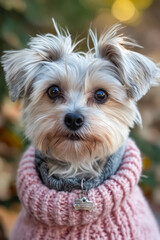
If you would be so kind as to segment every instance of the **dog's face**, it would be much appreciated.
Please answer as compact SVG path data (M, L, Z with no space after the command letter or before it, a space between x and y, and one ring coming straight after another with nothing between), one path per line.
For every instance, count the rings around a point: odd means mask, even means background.
M115 152L124 142L128 135L129 127L132 127L137 113L134 102L128 98L124 87L117 78L113 64L108 61L90 59L77 55L73 53L68 56L60 59L54 62L44 64L41 69L32 86L33 90L30 96L30 101L28 101L24 109L25 116L26 134L29 139L33 140L34 145L43 152L47 153L53 157L63 161L79 161L98 158L103 158Z
M94 45L94 50L87 53L74 52L74 45L72 45L70 35L63 36L59 31L55 25L57 32L57 36L52 35L38 36L32 39L28 49L6 52L3 58L3 64L6 75L6 80L9 86L11 99L14 101L18 98L23 98L24 102L24 119L26 130L26 135L32 142L35 147L51 157L62 161L66 161L76 165L86 161L90 164L98 159L102 159L116 151L123 145L134 122L140 123L141 119L136 106L136 101L140 99L147 91L151 85L154 85L159 77L159 70L154 63L142 55L125 49L125 45L135 45L134 43L125 38L120 35L116 35L117 30L115 27L107 33L103 34L98 41L92 31L90 32Z

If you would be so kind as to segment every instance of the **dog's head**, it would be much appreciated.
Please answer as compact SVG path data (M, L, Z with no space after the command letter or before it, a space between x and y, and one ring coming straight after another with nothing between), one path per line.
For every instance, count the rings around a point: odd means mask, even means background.
M122 35L117 34L118 29L117 25L97 39L96 35L90 29L90 35L93 41L94 47L86 53L74 51L76 44L72 42L71 37L68 31L60 30L54 22L57 33L57 36L50 34L35 37L30 40L28 48L17 51L6 51L2 59L2 62L6 76L6 81L9 87L10 96L12 101L22 97L24 104L24 119L26 130L26 135L32 142L34 146L44 153L62 161L66 161L75 164L80 161L93 161L97 159L102 159L116 151L125 141L128 135L130 127L131 129L135 122L141 123L141 118L136 106L136 102L147 92L151 85L156 85L160 77L160 71L154 63L143 55L126 49L127 45L132 47L137 44Z

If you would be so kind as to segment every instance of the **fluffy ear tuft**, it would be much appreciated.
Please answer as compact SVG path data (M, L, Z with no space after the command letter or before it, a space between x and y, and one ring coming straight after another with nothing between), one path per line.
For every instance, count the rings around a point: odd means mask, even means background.
M155 63L148 58L138 53L130 51L127 51L126 56L124 56L123 66L124 72L126 69L125 85L126 83L128 95L133 98L137 101L143 96L147 93L151 86L155 86L159 84L160 82L160 70Z
M156 85L160 79L160 69L149 59L141 54L128 50L127 51L127 46L132 47L140 47L135 41L129 38L125 37L121 34L117 34L120 29L120 25L115 25L114 27L100 36L98 41L95 35L91 30L90 35L93 41L94 45L95 53L95 57L102 58L112 62L116 68L120 77L121 83L126 86L126 89L129 97L137 101L147 92L152 85Z
M35 73L40 67L38 64L41 59L41 56L37 55L33 50L27 49L23 49L25 50L13 51L6 51L4 55L2 57L2 65L4 69L5 73L6 81L9 88L9 94L12 101L16 101L18 98L22 98L26 94L28 90L31 86L31 83L34 77Z
M49 61L54 61L60 59L63 55L68 54L70 54L74 49L78 43L72 43L71 35L70 35L69 31L62 28L57 25L54 19L52 19L55 30L57 35L50 34L40 35L35 36L37 37L32 37L29 43L28 44L29 48L35 51L40 55L41 55L44 60Z
M16 101L19 98L23 98L28 91L31 87L32 81L44 63L55 61L61 58L64 54L68 54L72 52L77 43L73 44L72 43L71 37L68 31L58 27L53 19L53 23L57 33L57 36L51 34L47 34L42 36L38 35L32 38L28 44L29 48L21 50L13 51L6 51L2 57L2 65L4 69L6 77L6 81L9 87L9 94L12 101Z

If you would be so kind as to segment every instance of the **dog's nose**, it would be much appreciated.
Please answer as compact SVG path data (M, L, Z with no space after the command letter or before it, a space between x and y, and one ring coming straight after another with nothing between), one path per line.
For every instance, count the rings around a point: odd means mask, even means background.
M82 114L75 112L73 113L69 113L65 115L64 122L65 124L69 129L74 131L78 129L83 125L84 121L84 116Z

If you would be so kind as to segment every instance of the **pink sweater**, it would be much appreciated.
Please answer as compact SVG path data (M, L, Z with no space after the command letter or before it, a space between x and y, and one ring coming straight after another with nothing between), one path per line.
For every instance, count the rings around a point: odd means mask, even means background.
M94 189L89 190L89 200L94 201L94 208L92 212L84 210L75 210L73 204L78 197L79 199L79 190L75 190L70 193L66 192L58 192L49 189L43 185L36 172L34 162L34 148L30 147L23 156L18 172L17 183L17 188L19 197L22 203L22 211L21 211L11 235L11 240L77 240L160 240L160 236L158 227L149 207L141 192L137 184L139 180L141 172L141 162L140 153L133 141L128 140L127 146L125 152L122 165L115 175L98 187Z

